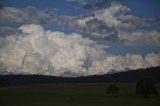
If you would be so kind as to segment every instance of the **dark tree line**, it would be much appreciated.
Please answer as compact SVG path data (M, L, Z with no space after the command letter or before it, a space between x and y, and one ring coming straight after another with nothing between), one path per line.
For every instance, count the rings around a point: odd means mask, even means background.
M136 83L136 93L137 95L147 97L151 95L158 95L158 93L156 85L153 79L149 78L144 78L140 80Z

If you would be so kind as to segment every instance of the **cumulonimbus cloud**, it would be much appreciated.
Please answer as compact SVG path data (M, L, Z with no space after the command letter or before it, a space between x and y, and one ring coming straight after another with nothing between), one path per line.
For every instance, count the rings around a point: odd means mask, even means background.
M69 34L65 34L62 32L53 32L48 30L44 30L40 25L31 24L29 25L24 25L19 28L23 32L20 34L16 34L4 37L0 37L0 73L3 74L9 73L18 74L36 74L47 75L60 76L64 76L70 72L70 76L82 76L98 74L107 73L114 70L116 72L122 71L127 69L135 69L151 67L160 66L160 53L158 54L151 53L146 55L144 58L140 55L134 54L128 54L125 56L116 56L105 53L107 52L103 49L109 47L102 45L98 44L94 41L88 38L83 38L82 35L75 33Z
M30 25L22 26L19 28L23 31L21 35L12 35L5 38L1 36L1 43L6 44L1 47L0 57L1 67L5 68L5 71L21 73L40 74L59 75L66 71L72 71L76 73L83 73L85 68L83 64L86 59L97 59L105 54L106 53L102 50L103 46L99 45L98 45L93 41L89 39L85 39L83 38L79 35L75 33L68 35L66 35L62 32L57 32L45 31L40 25Z

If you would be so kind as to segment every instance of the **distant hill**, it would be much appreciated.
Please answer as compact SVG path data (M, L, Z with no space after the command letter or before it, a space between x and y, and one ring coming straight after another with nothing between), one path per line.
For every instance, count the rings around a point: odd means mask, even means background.
M151 68L143 69L134 70L123 72L116 73L112 74L99 75L78 77L73 78L71 77L56 77L52 76L34 75L0 75L0 81L4 81L8 83L9 86L21 85L30 84L48 83L97 83L114 82L127 82L127 83L131 82L135 82L140 79L146 77L150 77L154 79L157 83L160 83L160 67L155 67Z

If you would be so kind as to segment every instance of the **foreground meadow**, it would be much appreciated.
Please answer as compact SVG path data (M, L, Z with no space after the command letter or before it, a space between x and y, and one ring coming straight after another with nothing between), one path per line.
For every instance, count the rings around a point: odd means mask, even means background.
M160 96L154 96L146 98L138 97L135 94L135 84L129 83L120 83L116 85L119 87L119 93L118 97L113 97L109 96L106 92L108 84L102 83L91 83L87 84L79 83L66 83L62 84L42 84L28 85L12 87L8 87L0 88L0 106L160 106ZM158 84L158 89L160 93L160 87Z

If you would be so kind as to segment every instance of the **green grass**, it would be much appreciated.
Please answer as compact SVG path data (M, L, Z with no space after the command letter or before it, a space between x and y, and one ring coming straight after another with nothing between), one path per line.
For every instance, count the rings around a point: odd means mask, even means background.
M160 96L156 97L144 98L138 97L134 95L135 89L135 84L118 84L120 91L119 97L115 98L113 97L109 97L106 93L106 91L108 84L98 84L94 83L96 84L53 84L33 85L29 85L16 87L0 88L0 106L160 106Z

